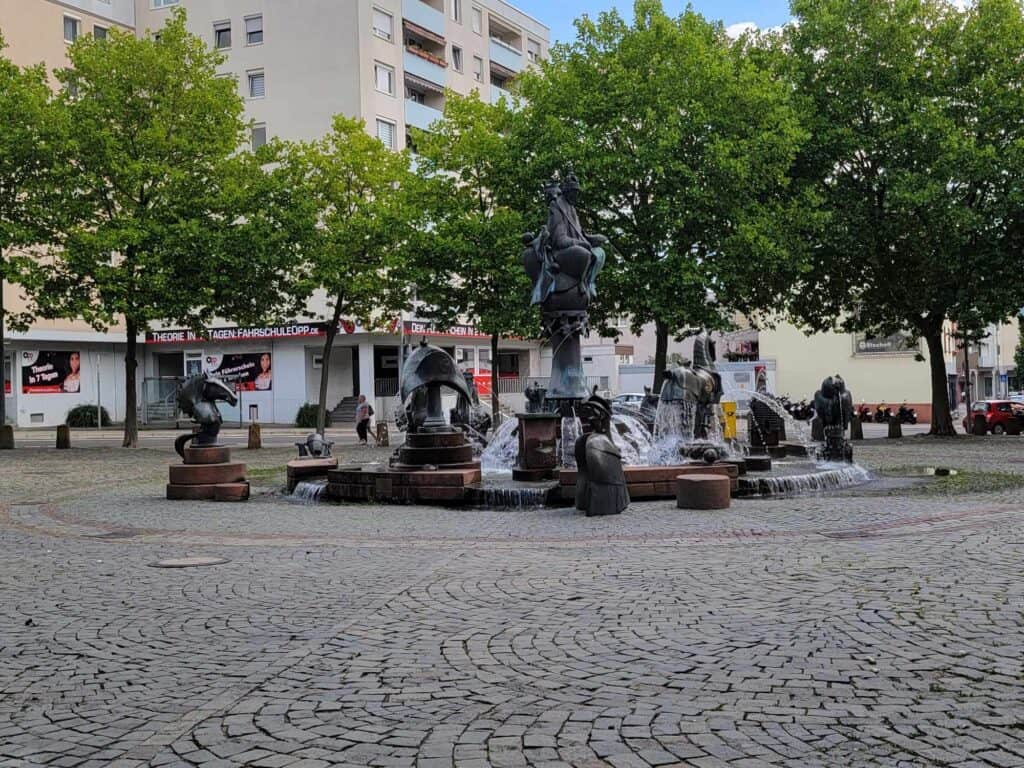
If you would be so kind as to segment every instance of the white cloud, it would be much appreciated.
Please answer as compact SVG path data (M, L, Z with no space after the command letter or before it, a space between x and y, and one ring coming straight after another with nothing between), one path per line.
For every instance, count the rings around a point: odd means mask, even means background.
M740 22L729 25L725 29L726 34L733 39L737 39L747 32L753 31L757 31L758 27L754 22Z

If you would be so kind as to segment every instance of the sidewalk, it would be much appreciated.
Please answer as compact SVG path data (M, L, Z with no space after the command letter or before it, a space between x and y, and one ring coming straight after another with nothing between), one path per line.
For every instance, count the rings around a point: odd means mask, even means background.
M108 427L100 429L81 428L71 429L72 447L119 447L124 434L122 427ZM283 426L261 425L262 444L266 447L293 447L296 442L303 441L314 430ZM56 427L15 430L15 446L20 447L53 447L56 437ZM139 446L150 448L171 447L177 435L188 432L188 428L176 429L139 429ZM226 426L220 432L222 442L229 446L246 446L248 441L248 427L243 428ZM327 439L332 440L340 445L355 444L357 440L354 427L332 427L327 429Z

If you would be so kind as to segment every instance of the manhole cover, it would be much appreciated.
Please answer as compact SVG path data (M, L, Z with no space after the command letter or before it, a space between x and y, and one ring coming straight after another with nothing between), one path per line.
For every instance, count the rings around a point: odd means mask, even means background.
M91 534L87 537L99 539L124 539L131 538L136 534L131 531L113 531L99 534Z
M187 557L183 558L170 558L161 560L150 564L150 567L165 568L182 568L210 566L224 564L230 562L228 559L217 557Z

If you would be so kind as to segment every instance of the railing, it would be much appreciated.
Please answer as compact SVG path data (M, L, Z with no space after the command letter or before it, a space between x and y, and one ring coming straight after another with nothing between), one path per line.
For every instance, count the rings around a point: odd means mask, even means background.
M374 393L376 397L392 397L398 394L399 388L399 379L396 377L388 378L376 378L374 384Z
M490 40L490 60L513 72L520 72L523 67L522 58L522 53L503 41L492 37Z
M500 376L498 380L498 395L522 394L528 386L535 386L545 389L549 389L550 377L512 376ZM387 378L376 378L374 385L374 393L376 397L392 397L398 394L399 388L399 380L396 376ZM591 376L586 378L588 391L592 390L596 386L599 392L608 393L610 380L608 376Z
M445 18L444 13L429 5L421 0L403 0L403 16L406 20L438 35L443 38L445 34Z
M447 63L442 59L417 49L407 47L404 56L404 64L405 72L443 87L447 82Z
M184 379L177 377L144 378L141 411L142 422L146 424L163 423L174 423L181 420L181 416L177 403L177 392Z
M405 112L406 124L425 130L429 130L433 124L443 118L443 112L435 108L413 101L410 99L406 99L405 104Z

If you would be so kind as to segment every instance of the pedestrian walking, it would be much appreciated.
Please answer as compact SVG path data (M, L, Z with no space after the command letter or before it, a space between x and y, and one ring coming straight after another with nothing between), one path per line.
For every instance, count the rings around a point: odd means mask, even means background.
M361 445L368 445L367 439L368 439L370 423L374 412L373 408L367 400L366 395L359 395L355 415L357 436Z

